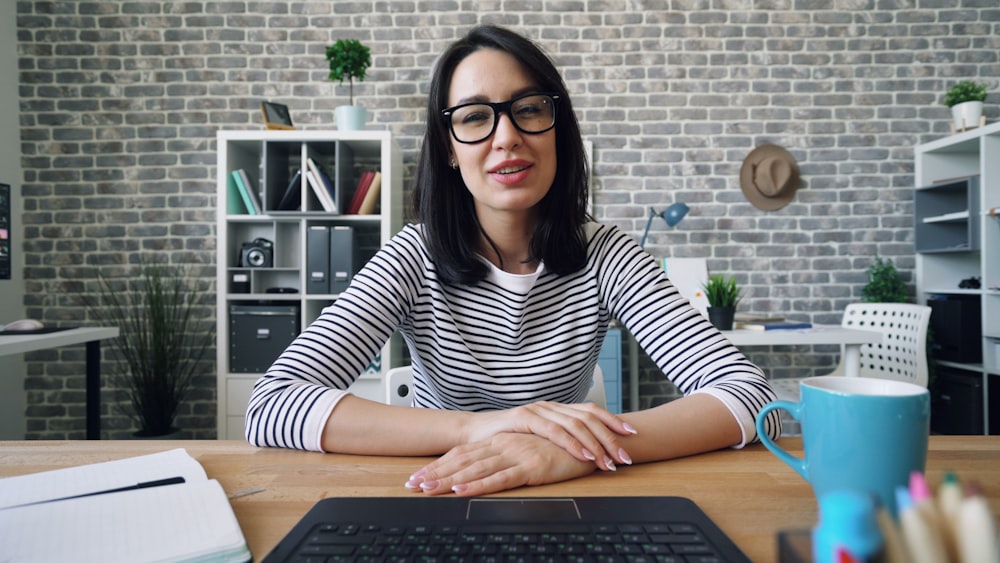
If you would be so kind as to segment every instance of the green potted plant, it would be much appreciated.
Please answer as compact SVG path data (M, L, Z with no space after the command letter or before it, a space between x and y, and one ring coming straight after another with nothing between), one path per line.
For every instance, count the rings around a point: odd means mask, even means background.
M980 126L983 104L987 97L987 87L985 83L968 80L964 80L957 83L947 90L943 104L952 109L953 122L955 131L962 131Z
M709 277L703 285L706 297L709 303L707 310L710 322L720 330L732 330L735 316L736 307L742 297L742 291L737 282L736 278L718 274Z
M349 84L349 105L336 107L336 126L342 130L359 130L364 129L367 111L363 106L354 106L353 89L353 80L364 81L367 70L371 63L370 49L357 40L353 39L341 39L326 48L326 55L329 65L329 80L336 80L342 85L345 78Z
M875 262L867 269L868 282L862 289L862 301L872 303L910 303L908 290L906 285L890 259L884 259L876 257Z
M197 308L205 302L207 292L198 288L197 281L189 281L182 271L144 260L139 269L138 279L130 281L115 281L100 275L98 300L87 300L91 314L103 323L120 328L120 336L112 341L114 381L124 389L126 410L138 425L135 437L146 438L163 436L179 432L175 424L179 407L193 384L194 378L207 370L202 361L214 339L213 324L197 322Z

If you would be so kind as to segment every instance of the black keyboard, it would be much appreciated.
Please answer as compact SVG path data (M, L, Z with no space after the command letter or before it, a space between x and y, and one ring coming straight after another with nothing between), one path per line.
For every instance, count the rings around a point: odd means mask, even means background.
M288 560L297 563L373 562L454 563L466 562L487 563L648 563L719 563L724 561L695 524L686 523L646 523L602 525L586 524L455 526L369 524L357 523L315 524Z

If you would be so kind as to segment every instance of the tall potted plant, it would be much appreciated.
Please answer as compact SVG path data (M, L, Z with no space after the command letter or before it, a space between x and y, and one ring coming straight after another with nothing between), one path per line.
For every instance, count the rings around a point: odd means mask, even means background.
M987 97L986 83L963 80L952 86L946 93L943 104L952 109L953 122L955 131L963 131L980 126L983 104Z
M194 379L203 369L201 363L215 336L211 323L199 324L196 308L205 302L206 292L198 288L197 281L189 281L180 270L145 261L141 264L138 279L130 282L116 282L103 276L99 277L99 300L90 304L91 314L102 322L118 327L121 335L112 342L116 380L127 394L126 409L138 425L137 438L157 437L178 432L175 423L179 408L192 385Z
M356 78L360 82L366 78L366 72L371 63L370 49L357 40L353 39L341 39L326 48L326 55L329 65L329 80L337 80L342 85L345 78L349 83L349 106L338 106L335 111L337 128L341 130L364 130L367 114L366 109L361 106L355 106L353 96L353 82Z
M722 274L717 274L709 277L703 286L708 303L707 312L711 323L720 330L733 330L736 307L742 297L742 291L734 277L729 277Z

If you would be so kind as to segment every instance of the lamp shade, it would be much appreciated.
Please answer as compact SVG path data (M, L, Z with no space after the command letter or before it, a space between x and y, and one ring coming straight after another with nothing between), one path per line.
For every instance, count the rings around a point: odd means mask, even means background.
M639 245L644 248L651 225L655 217L659 217L663 219L669 227L674 227L679 224L689 211L689 207L682 202L675 202L662 212L657 212L651 208L649 210L650 212L642 239Z

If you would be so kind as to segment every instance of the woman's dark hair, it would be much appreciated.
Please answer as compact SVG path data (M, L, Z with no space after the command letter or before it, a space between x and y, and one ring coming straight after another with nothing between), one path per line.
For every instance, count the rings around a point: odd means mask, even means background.
M411 205L413 213L423 225L425 239L440 280L450 284L478 282L487 276L490 267L476 256L476 243L481 233L473 198L462 179L460 171L449 167L451 139L448 125L441 111L447 108L451 79L456 68L465 57L481 49L488 48L504 52L517 59L541 92L557 94L556 139L557 171L550 190L539 203L540 222L531 240L531 258L544 261L546 270L559 274L573 273L583 267L586 261L586 244L582 226L588 219L587 207L589 170L579 127L567 90L558 71L545 53L532 41L504 28L485 24L473 29L463 38L455 42L437 61L430 85L427 114L427 126L415 174Z

